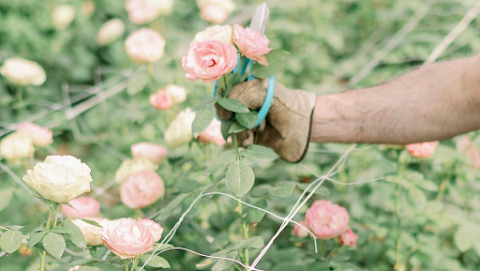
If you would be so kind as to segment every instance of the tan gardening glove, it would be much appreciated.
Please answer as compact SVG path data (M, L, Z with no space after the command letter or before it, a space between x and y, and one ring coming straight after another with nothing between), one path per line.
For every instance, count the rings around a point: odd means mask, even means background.
M254 144L258 144L272 148L281 158L289 162L298 162L302 160L306 153L310 139L310 132L313 112L315 105L315 94L299 90L291 90L286 88L282 85L277 83L275 86L275 92L270 109L264 122L258 128L248 131L243 132L238 135L239 143L244 147ZM252 110L257 110L262 106L265 99L268 81L259 79L237 85L230 91L229 98L236 99L243 103ZM232 116L232 112L228 111L217 105L217 113L219 117L224 120L229 120Z

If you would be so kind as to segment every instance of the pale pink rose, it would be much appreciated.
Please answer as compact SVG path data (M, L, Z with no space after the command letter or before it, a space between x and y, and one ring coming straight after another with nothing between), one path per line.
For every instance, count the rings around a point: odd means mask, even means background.
M356 247L356 244L358 237L349 227L346 231L339 236L339 240L342 245L350 247Z
M322 239L330 239L338 236L344 232L347 226L349 219L349 215L345 208L332 204L331 201L323 200L316 200L313 204L306 212L305 221L309 229L315 234L317 238Z
M154 242L158 242L161 238L163 231L163 227L162 229L161 225L154 221L149 219L139 219L139 223L140 222L148 227L152 235Z
M207 4L201 8L200 15L201 18L209 22L216 24L221 24L227 20L228 16L228 12L222 7L218 5L212 4Z
M85 196L86 197L81 197L74 199L68 202L73 206L73 208L69 206L65 205L61 205L61 212L68 218L90 218L98 216L100 209L100 205L98 201L94 198Z
M198 140L201 142L208 142L219 145L224 145L227 143L226 142L222 135L221 130L221 122L216 119L214 119L212 123L198 136Z
M88 223L80 219L76 219L72 220L72 223L76 225L82 233L82 235L83 235L87 245L93 246L97 246L102 244L102 231L103 226L110 222L109 221L108 219L96 218L88 218L88 219L96 222L102 226L102 227L98 227L94 225Z
M270 42L268 38L264 35L256 31L249 28L244 28L235 23L233 30L233 35L234 41L240 51L244 55L248 58L252 60L258 61L262 65L268 66L268 62L265 55L269 53L272 49L268 47Z
M163 197L164 193L164 183L161 177L156 173L152 171L145 171L131 174L126 181L122 185L120 191L120 196L123 203L127 206L131 208L142 208L150 205L156 202L159 198Z
M173 105L173 101L171 97L167 91L162 89L161 89L155 93L150 95L149 100L152 105L157 109L159 110L166 111L170 109Z
M159 59L164 56L165 41L161 35L155 31L151 29L145 28L136 31L129 35L125 42L125 49L127 54L135 63L142 64L155 62Z
M153 1L149 0L128 0L125 4L125 8L129 16L130 21L136 24L142 24L147 23L153 20L159 16L158 12L153 5Z
M308 236L308 234L309 234L307 230L301 227L297 224L295 224L293 233L297 236L302 238ZM305 222L306 221L300 221L299 224L308 229L308 227Z
M154 163L159 164L164 161L167 156L168 153L168 149L164 146L159 145L152 143L146 142L143 142L132 145L131 148L132 156L136 159L141 159L148 160Z
M192 45L186 54L182 59L182 66L186 72L186 76L190 81L201 79L205 82L212 82L218 79L222 76L231 72L237 64L237 50L232 44L222 41L215 40L199 41Z
M145 253L153 249L154 240L150 228L142 222L141 217L137 221L131 218L123 218L111 221L103 225L102 234L102 240L105 246L122 259L132 258Z
M23 122L17 126L16 131L21 134L23 134L31 138L34 144L35 145L44 147L50 145L53 141L52 131L48 129L32 123L30 122Z
M439 143L437 140L433 142L415 143L406 145L406 149L410 154L411 155L417 158L426 158L431 156L434 154L436 147Z

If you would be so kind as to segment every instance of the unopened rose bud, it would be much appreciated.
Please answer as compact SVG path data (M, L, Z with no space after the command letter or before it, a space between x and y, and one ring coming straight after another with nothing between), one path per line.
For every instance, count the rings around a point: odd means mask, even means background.
M26 245L24 244L22 244L18 250L21 255L25 257L30 257L32 253L32 249L27 249Z
M117 19L112 19L106 22L100 29L97 35L97 40L100 45L105 45L109 44L123 35L125 28L124 24L120 19L116 18Z
M34 147L31 138L25 135L16 132L9 135L3 139L0 143L0 154L4 157L11 162L15 163L19 163L23 159L25 159L33 156L34 151Z
M70 5L62 5L57 7L56 7L52 15L52 21L54 28L58 30L62 30L69 26L75 17L75 9Z
M346 231L339 236L339 240L342 245L350 247L356 247L356 244L358 237L349 227Z
M306 229L309 229L304 221L300 221L299 224L306 228L305 229L296 224L295 223L294 230L294 234L299 237L303 238L307 236L308 236L308 231Z
M160 89L160 90L153 94L149 96L149 101L155 108L159 110L166 111L170 109L173 105L173 102L172 98L166 90Z
M91 16L95 10L95 3L92 1L84 1L81 6L82 8L83 13L87 15L87 16Z
M33 144L37 146L45 147L49 145L53 142L52 132L48 129L32 123L28 122L23 122L17 126L16 131L21 134L28 136L32 139Z
M11 83L22 86L30 85L34 85L36 86L41 85L45 82L46 78L45 72L41 66L35 62L20 58L7 58L4 62L0 69L0 74L8 79Z
M406 145L406 148L410 155L411 155L417 158L427 158L433 155L435 152L436 147L439 143L437 140L433 142L416 143L412 144Z

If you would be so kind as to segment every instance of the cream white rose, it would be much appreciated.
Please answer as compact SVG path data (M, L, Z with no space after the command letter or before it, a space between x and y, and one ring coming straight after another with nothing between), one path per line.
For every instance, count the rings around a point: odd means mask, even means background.
M136 31L129 35L125 41L125 49L128 56L136 63L141 64L152 63L163 57L165 52L164 53L165 42L164 38L157 32L151 29L143 28Z
M115 181L120 184L124 182L131 174L143 171L156 171L158 167L159 166L150 161L146 159L137 159L129 160L131 159L127 160L124 160L120 166L117 170L115 174Z
M93 180L90 174L91 171L89 167L79 159L72 156L56 156L48 156L44 162L37 163L32 170L28 170L23 179L28 185L46 199L59 203L64 203L76 198L86 192L90 192L90 184Z
M231 26L229 25L215 25L217 26L212 26L207 28L207 29L196 34L194 39L192 43L209 40L218 40L227 42L233 44L233 31Z
M178 114L169 126L165 133L164 137L169 146L174 147L190 142L193 138L193 135L191 129L192 124L196 114L189 109L186 109Z
M125 30L125 28L124 24L121 19L116 18L110 20L103 24L99 31L97 35L97 40L100 45L106 45L112 42L122 36Z
M12 162L17 163L22 159L28 158L32 156L34 152L34 147L32 139L28 136L16 132L9 135L3 139L0 143L0 154L8 160Z
M7 58L4 62L0 68L0 72L2 76L6 77L9 81L17 85L41 85L45 82L46 78L45 72L41 66L35 62L20 58Z
M173 0L155 0L154 3L154 5L159 15L168 15L172 13L173 7Z
M58 30L62 30L69 26L75 17L75 9L70 5L62 5L57 7L56 7L52 15L52 21L54 28Z
M186 101L187 95L185 88L175 85L171 84L169 85L167 85L165 89L172 99L172 100L174 104L178 104L182 103Z
M225 12L229 13L235 10L236 8L236 6L234 2L230 0L198 0L197 3L200 8L201 8L207 5L214 5L218 6L224 10Z
M72 220L73 225L74 224L79 228L83 235L85 239L87 245L93 246L97 246L102 244L102 227L98 227L90 224L81 220L82 219L76 219ZM103 226L110 221L109 220L100 218L87 218L90 220L94 221L98 223L102 226Z

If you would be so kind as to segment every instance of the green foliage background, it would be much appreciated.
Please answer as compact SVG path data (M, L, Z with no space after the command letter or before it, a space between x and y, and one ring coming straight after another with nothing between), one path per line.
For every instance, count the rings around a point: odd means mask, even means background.
M167 41L165 58L154 64L154 76L144 88L137 90L131 77L145 69L132 64L124 52L123 42L127 34L141 27L129 23L122 0L97 0L94 14L90 17L82 13L80 0L70 1L78 9L74 22L64 31L55 31L51 24L51 12L58 1L21 0L17 1L0 1L0 62L9 57L22 57L38 62L47 72L47 81L43 86L19 89L0 78L0 137L10 132L13 124L28 119L52 129L55 135L54 147L36 153L38 160L51 153L68 153L80 158L92 168L95 195L101 202L103 215L109 218L139 215L118 202L118 187L112 184L115 171L123 159L130 157L129 148L134 143L148 141L164 144L163 133L180 108L160 113L149 105L148 96L157 89L171 83L186 87L189 93L188 102L179 107L194 106L209 96L211 87L186 81L180 62L194 34L210 25L199 18L199 10L194 1L175 1L174 13L149 25L160 31ZM359 236L357 249L339 249L327 263L325 256L335 246L332 241L319 241L320 253L314 254L313 240L294 237L289 226L258 267L267 270L480 270L480 188L478 171L468 166L468 159L455 150L455 139L440 143L434 158L422 160L411 159L403 149L388 149L375 146L360 146L351 153L345 165L334 178L342 184L386 177L376 182L347 186L326 182L315 199L327 198L347 209L351 216L351 227ZM403 0L275 1L268 1L272 13L267 31L273 48L279 48L292 52L285 72L277 79L287 86L324 94L376 84L402 74L425 61L433 50L455 26L476 1L470 0L449 1ZM293 165L280 161L259 164L255 187L244 200L283 216L288 213L305 186L315 178L311 171L320 176L328 171L347 147L342 144L313 145L302 165ZM155 218L168 232L204 187L220 176L201 178L203 172L223 151L217 146L194 144L170 151L169 160L161 165L159 173L166 182L166 197L143 211L147 216L159 212ZM216 195L203 198L187 216L171 243L207 254L231 250L243 240L235 200ZM0 169L0 225L23 225L28 232L45 221L45 209L26 193L11 175L23 176L24 168L8 165L13 172ZM480 51L479 20L475 19L441 55L441 60L466 56ZM248 209L252 242L246 245L254 256L279 226L279 220ZM98 46L95 39L99 26L112 17L121 18L126 24L127 32L123 38L106 47ZM183 251L173 251L162 254L175 270L212 269L205 259ZM38 254L27 257L15 253L0 257L0 271L37 270ZM90 99L111 92L114 87L123 90L72 119L68 118L69 109ZM238 7L227 23L246 23L259 1L236 1ZM423 8L427 11L391 51L387 50L400 30ZM378 63L361 79L362 70L378 57ZM209 190L229 193L221 182ZM305 209L295 219L302 220ZM477 141L475 132L469 137ZM105 194L98 188L107 188Z

